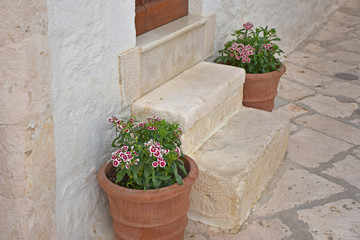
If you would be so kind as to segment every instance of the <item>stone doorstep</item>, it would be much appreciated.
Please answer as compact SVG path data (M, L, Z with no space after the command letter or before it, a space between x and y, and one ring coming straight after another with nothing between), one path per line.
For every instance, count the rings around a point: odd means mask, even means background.
M189 68L202 61L213 53L215 26L215 15L211 14L207 16L197 16L189 15L181 18L141 35L136 38L136 46L140 48L140 52L141 56L139 65L141 73L140 77L141 87L140 91L142 96Z
M249 215L251 210L260 197L262 193L283 160L288 144L290 123L288 119L281 115L248 108L243 108L233 117L195 153L191 155L198 165L200 170L198 179L194 185L191 192L191 205L188 213L188 217L193 220L217 227L226 232L237 232Z
M194 151L232 116L242 106L241 102L242 98L242 87L245 77L245 73L243 69L229 66L206 62L201 62L194 66L135 101L132 105L132 114L139 120L145 121L146 117L156 115L165 118L170 121L177 121L184 130L183 145L183 151L188 154Z

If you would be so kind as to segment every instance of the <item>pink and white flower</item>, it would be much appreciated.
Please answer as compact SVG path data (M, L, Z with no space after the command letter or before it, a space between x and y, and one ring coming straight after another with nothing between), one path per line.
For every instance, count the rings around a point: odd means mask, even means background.
M158 162L156 161L155 160L152 164L153 167L156 168L158 167Z

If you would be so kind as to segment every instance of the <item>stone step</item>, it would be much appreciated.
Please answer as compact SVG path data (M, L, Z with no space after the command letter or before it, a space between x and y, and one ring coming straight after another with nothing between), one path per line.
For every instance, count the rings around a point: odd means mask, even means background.
M141 95L145 94L189 68L209 57L213 52L215 29L215 14L211 14L207 16L199 16L189 15L176 20L146 33L141 35L136 38L136 46L140 48L141 60L140 66L141 70Z
M132 105L132 114L139 120L145 121L146 117L156 115L165 118L170 121L177 121L183 129L184 133L182 137L182 149L187 154L194 152L209 138L233 115L242 107L242 88L245 76L244 69L207 62L201 62L150 92L134 102Z
M287 148L289 136L289 120L283 116L276 114L249 108L243 108L234 116L213 136L195 153L190 156L197 162L199 169L199 176L191 191L191 205L188 215L190 219L220 228L227 232L237 232L249 215L251 210L260 197L266 186L273 176L281 163L284 157Z

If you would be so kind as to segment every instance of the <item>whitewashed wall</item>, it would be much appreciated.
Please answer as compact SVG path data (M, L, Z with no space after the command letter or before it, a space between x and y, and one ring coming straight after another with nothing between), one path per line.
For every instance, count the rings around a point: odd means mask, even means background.
M281 48L287 53L293 51L296 45L304 39L318 26L324 21L326 21L329 15L347 0L294 0L290 1L268 0L189 0L190 12L197 14L201 14L205 15L211 12L216 12L215 52L223 48L225 41L232 39L230 34L239 29L242 28L242 24L248 21L252 22L256 27L265 26L274 27L277 29L278 35L282 40L280 44Z
M135 5L133 0L111 0L107 1L99 0L83 0L79 1L67 0L47 0L48 7L49 35L49 43L52 73L52 86L55 132L56 176L56 214L58 239L68 240L73 239L109 239L113 236L112 223L107 208L105 195L101 192L96 179L96 173L100 166L109 156L109 149L113 135L106 118L112 114L118 114L129 115L128 108L123 105L119 89L118 56L121 52L135 45L134 11Z

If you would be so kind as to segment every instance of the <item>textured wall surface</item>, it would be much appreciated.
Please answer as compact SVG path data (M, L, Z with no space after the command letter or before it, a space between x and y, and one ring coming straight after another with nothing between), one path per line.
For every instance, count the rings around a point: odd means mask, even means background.
M47 31L47 12L45 0L35 0L26 2L9 0L0 1L0 100L1 104L0 111L0 157L1 161L0 172L0 239L56 239L55 209L55 170L54 129L52 113L50 72L48 52Z
M189 0L190 12L196 14L201 14L205 15L211 12L216 12L215 54L218 50L223 48L224 43L232 38L231 34L236 30L242 28L242 24L248 21L252 22L257 27L264 26L275 27L279 37L283 40L280 44L285 53L294 50L295 46L307 36L321 23L327 19L327 17L347 0L298 0L290 1L268 0Z
M110 149L113 133L106 119L112 114L121 115L128 115L129 111L120 94L119 81L118 55L123 51L135 46L134 10L135 6L133 0L120 1L112 0L108 1L96 0L75 1L69 0L60 1L54 0L48 0L49 40L52 74L56 155L56 215L58 234L58 239L112 239L113 232L105 194L99 187L96 177L97 171L102 163L110 157Z

